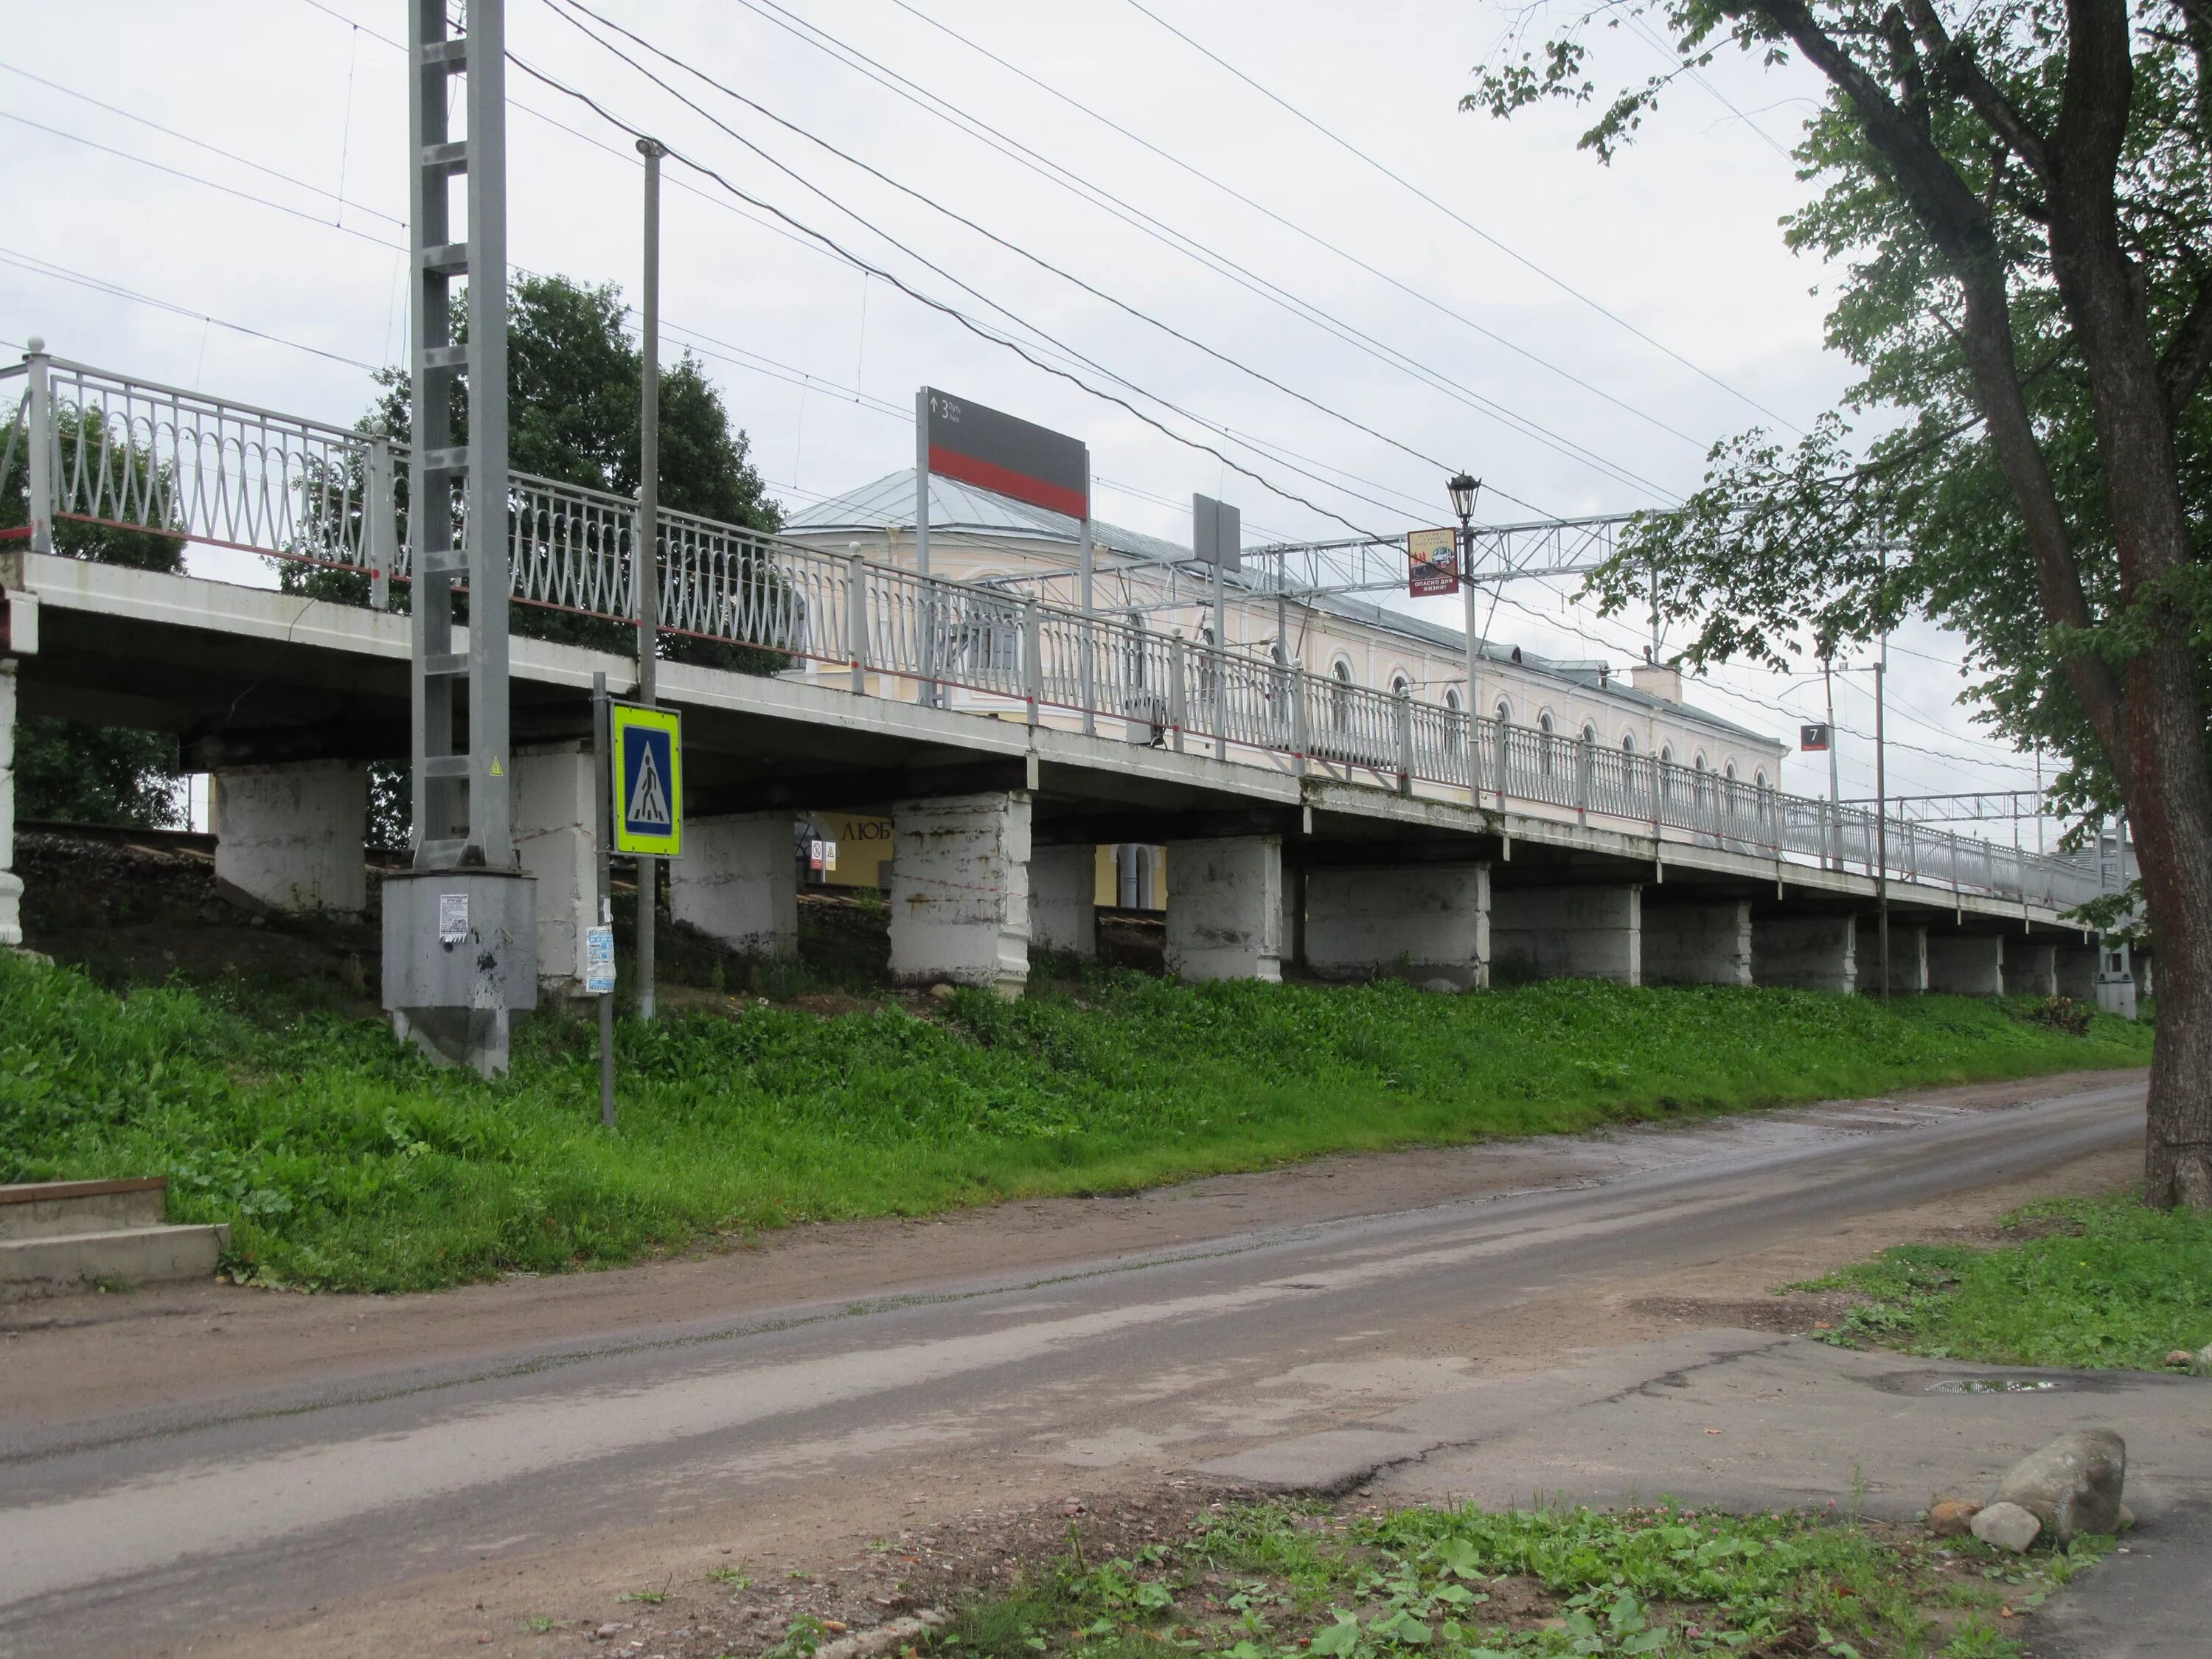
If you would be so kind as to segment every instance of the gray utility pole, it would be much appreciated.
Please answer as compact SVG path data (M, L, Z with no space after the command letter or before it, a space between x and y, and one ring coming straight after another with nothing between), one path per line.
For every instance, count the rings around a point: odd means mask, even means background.
M659 544L658 516L659 445L659 230L661 161L666 149L654 140L641 137L635 145L645 162L641 316L641 459L636 557L638 636L637 699L646 708L657 705L657 640L659 624L658 568ZM655 936L660 860L649 854L636 855L638 903L636 940L637 1014L650 1022L655 1016Z
M1843 868L1843 832L1841 829L1838 732L1835 723L1832 689L1832 660L1824 657L1823 667L1830 776L1830 801L1834 811L1834 868L1840 872Z
M600 926L611 927L611 852L614 833L611 766L611 710L605 672L593 673L592 707L595 791L598 803L595 817L597 915ZM615 1084L615 1012L612 992L598 997L600 1113L603 1127L611 1129L616 1122Z
M1886 628L1881 636L1880 655L1875 666L1877 810L1876 835L1876 877L1879 909L1879 967L1882 998L1886 1004L1891 997L1890 919L1887 851L1886 733L1886 678L1887 667L1888 635ZM1886 548L1881 562L1886 574Z
M536 1006L534 883L519 866L512 830L508 622L510 592L502 0L469 0L465 35L451 34L445 0L409 0L411 364L415 428L410 462L413 866L387 878L384 890L384 1000L398 1033L439 1059L492 1075L507 1068L509 1014ZM466 278L466 342L452 340L450 301L455 279ZM453 394L465 375L469 431L465 447L453 444ZM450 137L449 90L461 76L464 137ZM453 237L451 199L458 182L465 191L465 234ZM467 648L456 651L457 604L466 589ZM453 513L457 488L465 499L459 526ZM465 746L455 737L465 708Z

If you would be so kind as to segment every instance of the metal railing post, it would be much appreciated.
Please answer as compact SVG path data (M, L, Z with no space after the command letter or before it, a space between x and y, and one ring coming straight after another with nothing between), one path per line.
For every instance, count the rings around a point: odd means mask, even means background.
M1296 775L1304 776L1310 747L1310 712L1306 693L1308 678L1300 669L1290 672L1288 688L1291 706L1293 766Z
M866 696L866 678L869 659L868 642L868 578L866 561L860 552L848 555L848 647L850 664L851 690L854 695Z
M1395 714L1398 766L1398 788L1401 793L1411 793L1414 766L1413 703L1409 692L1398 692Z
M53 419L49 357L42 338L33 337L27 342L28 403L26 435L28 499L29 551L50 554L53 550L54 481L60 437Z
M1040 613L1033 599L1024 597L1021 601L1021 632L1024 685L1029 725L1039 725L1042 691L1042 630Z
M365 486L364 530L370 579L370 604L377 610L391 608L390 582L398 562L398 513L392 452L388 437L379 435L370 440Z
M1587 825L1592 769L1592 745L1587 738L1580 738L1577 744L1577 809L1578 823Z
M1179 754L1185 749L1185 729L1188 723L1188 672L1185 653L1185 642L1177 637L1170 641L1169 720L1173 731L1173 747Z

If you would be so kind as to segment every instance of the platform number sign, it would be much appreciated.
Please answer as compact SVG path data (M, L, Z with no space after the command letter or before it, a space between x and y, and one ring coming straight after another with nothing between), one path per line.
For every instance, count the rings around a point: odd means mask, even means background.
M617 702L611 709L613 763L610 769L614 793L615 851L672 858L681 851L682 750L680 714L675 711Z
M1826 752L1831 747L1831 728L1825 723L1808 723L1801 726L1801 752Z

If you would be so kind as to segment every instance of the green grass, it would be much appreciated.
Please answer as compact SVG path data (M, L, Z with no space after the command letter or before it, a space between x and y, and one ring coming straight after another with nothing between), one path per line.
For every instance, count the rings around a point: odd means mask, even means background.
M1868 1340L1929 1357L2027 1365L2156 1369L2174 1350L2201 1351L2212 1340L2212 1211L2149 1211L2132 1192L2099 1200L2057 1200L2033 1205L2003 1218L2003 1225L2023 1234L2021 1242L1984 1249L1967 1246L1904 1245L1800 1288L1855 1291L1863 1298L1826 1340L1852 1345Z
M175 1218L231 1222L231 1272L294 1285L386 1291L622 1261L714 1233L866 1216L917 1214L1018 1196L1119 1189L1344 1150L1562 1131L1936 1084L2148 1062L2149 1031L2101 1016L2081 1037L2033 1021L2020 1006L1934 997L1893 1004L1783 991L1643 989L1562 981L1475 995L1444 997L1406 987L1189 986L1115 971L1048 986L1014 1005L965 991L919 1015L896 1002L826 1019L803 1010L728 1000L620 1030L621 1129L598 1127L592 1026L547 1015L520 1024L512 1076L494 1084L434 1068L396 1046L384 1024L309 1005L303 990L266 981L112 992L75 971L0 953L0 1180L167 1174Z
M1230 1659L1390 1659L1419 1652L1472 1659L1577 1655L1820 1654L1837 1659L2002 1659L2021 1652L2001 1626L2099 1555L2105 1540L2082 1540L2072 1553L2002 1559L1971 1540L1939 1550L1924 1539L1789 1514L1735 1516L1661 1506L1613 1513L1581 1508L1493 1513L1474 1509L1413 1509L1344 1521L1316 1509L1249 1504L1224 1510L1190 1538L1146 1547L1136 1558L1086 1562L1079 1547L1012 1589L970 1601L934 1644L941 1651L980 1659L1135 1659L1178 1649Z

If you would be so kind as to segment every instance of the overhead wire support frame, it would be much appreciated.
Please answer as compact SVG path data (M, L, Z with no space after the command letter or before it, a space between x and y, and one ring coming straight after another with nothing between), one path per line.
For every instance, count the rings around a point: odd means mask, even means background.
M507 405L503 0L468 0L465 34L453 34L445 0L409 0L410 362L415 429L410 449L409 528L413 556L410 640L412 866L387 878L384 891L384 1000L398 1033L438 1059L493 1075L507 1068L509 1013L536 1006L536 942L533 883L519 867L512 824L508 620L510 520ZM453 283L467 279L467 339L452 339ZM456 392L465 376L469 426L465 445L452 441ZM464 137L452 137L448 96L456 75L463 80ZM455 179L465 180L465 234L454 239L451 199ZM454 649L462 591L468 599L466 650ZM457 482L463 503L458 525L453 510ZM465 706L465 749L455 744Z

